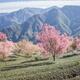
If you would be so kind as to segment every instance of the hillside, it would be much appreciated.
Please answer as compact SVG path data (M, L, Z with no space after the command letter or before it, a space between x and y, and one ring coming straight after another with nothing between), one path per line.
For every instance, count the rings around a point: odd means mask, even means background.
M0 79L3 80L80 80L80 56L78 55L79 56L75 55L77 56L68 57L59 59L56 59L55 64L52 60L51 62L51 59L47 60L49 59L46 60L46 59L37 60L36 62L36 60L33 56L33 58L29 58L18 56L14 56L11 58L10 58L5 62L0 61Z

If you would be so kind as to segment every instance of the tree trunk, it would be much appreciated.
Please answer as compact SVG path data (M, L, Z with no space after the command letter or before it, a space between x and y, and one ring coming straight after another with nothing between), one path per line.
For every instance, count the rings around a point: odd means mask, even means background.
M55 53L52 53L53 61L55 61Z

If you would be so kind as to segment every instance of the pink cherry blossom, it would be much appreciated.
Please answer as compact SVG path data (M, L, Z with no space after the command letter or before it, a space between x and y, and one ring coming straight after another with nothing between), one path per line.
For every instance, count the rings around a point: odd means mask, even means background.
M4 59L5 58L11 55L14 47L14 43L11 41L8 41L4 42L0 42L0 57L1 55Z
M0 33L0 41L4 40L8 39L7 38L6 34L5 34L1 32Z

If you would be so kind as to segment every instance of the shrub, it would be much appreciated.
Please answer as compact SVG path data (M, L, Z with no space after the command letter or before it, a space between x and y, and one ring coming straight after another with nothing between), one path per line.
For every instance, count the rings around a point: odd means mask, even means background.
M27 56L31 56L36 53L39 53L40 50L38 46L29 41L23 40L21 41L19 41L16 46L16 51L15 49L16 53L24 54L23 55Z

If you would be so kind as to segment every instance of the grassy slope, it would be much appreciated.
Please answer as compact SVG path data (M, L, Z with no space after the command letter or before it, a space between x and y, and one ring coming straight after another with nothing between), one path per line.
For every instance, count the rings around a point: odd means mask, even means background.
M31 58L32 59L27 59L23 57L17 57L12 59L14 60L3 62L0 61L0 80L80 80L80 56L72 56L74 57L70 57L62 59L57 59L55 63L54 62L50 60L36 61L35 61Z

